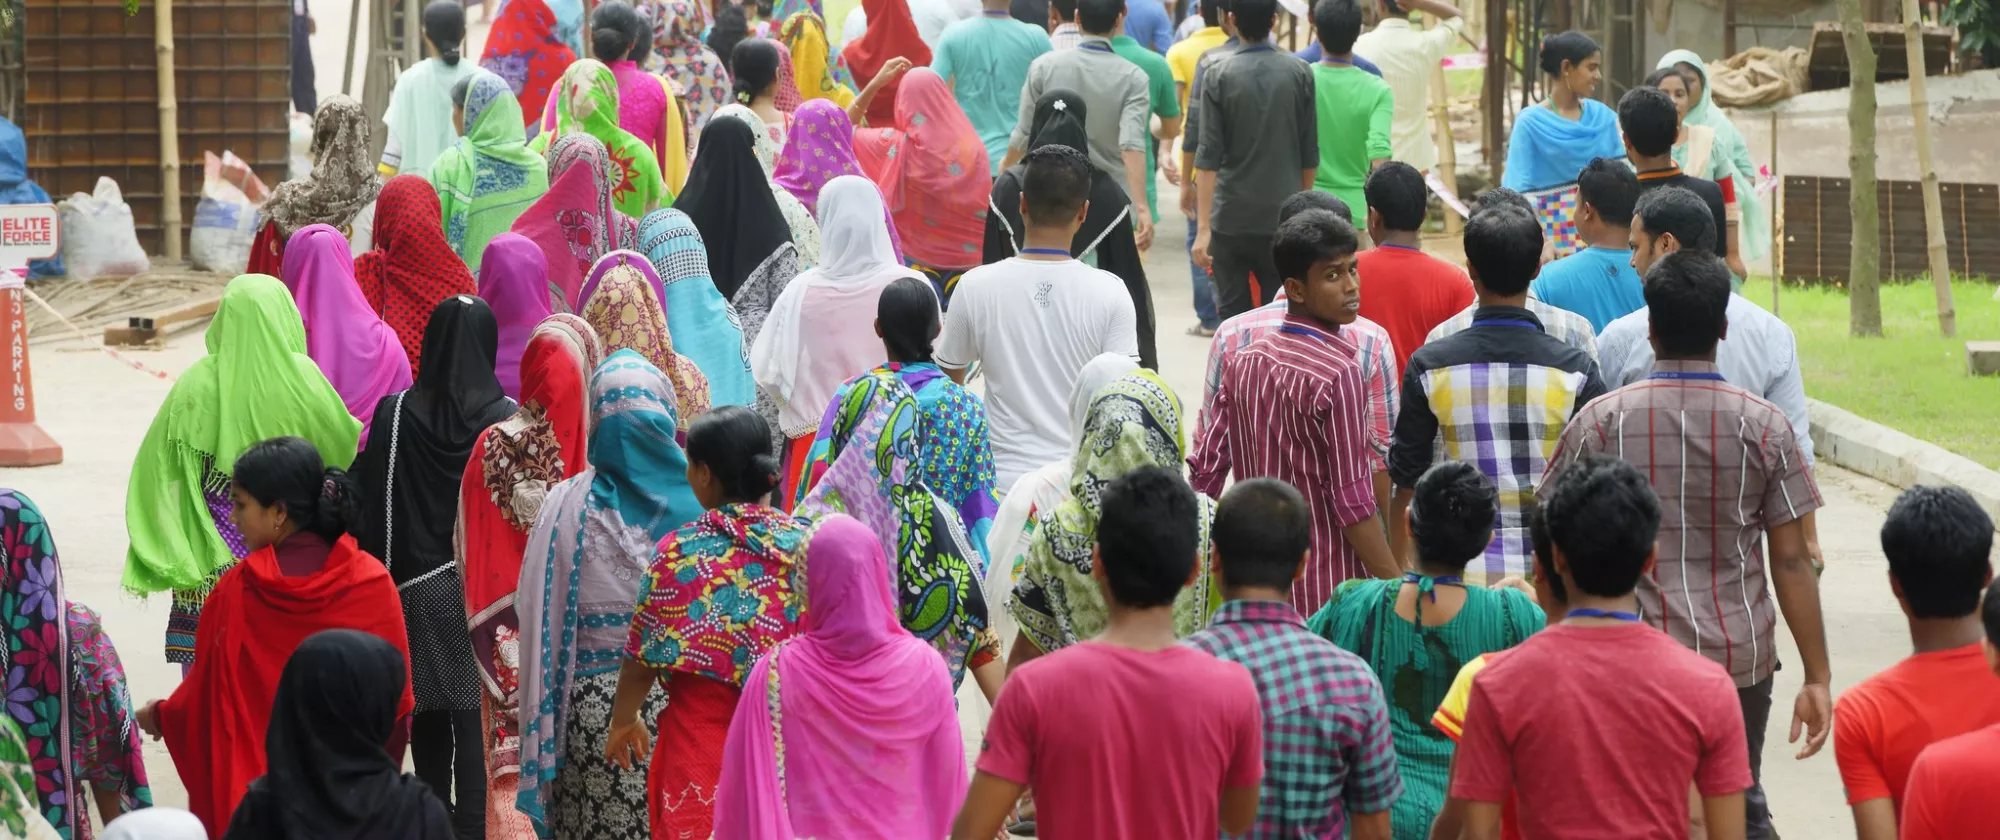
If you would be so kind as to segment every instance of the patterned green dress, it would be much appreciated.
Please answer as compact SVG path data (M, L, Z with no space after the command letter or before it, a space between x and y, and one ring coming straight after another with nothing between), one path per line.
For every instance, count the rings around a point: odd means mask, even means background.
M1447 623L1422 627L1420 618L1428 596L1418 597L1418 624L1401 618L1394 610L1404 580L1350 580L1308 621L1310 630L1367 661L1381 680L1389 706L1393 737L1405 793L1392 807L1392 825L1396 840L1421 840L1428 836L1430 826L1445 799L1454 742L1430 722L1462 665L1480 655L1516 646L1545 624L1545 616L1534 602L1518 590L1467 587L1465 605Z

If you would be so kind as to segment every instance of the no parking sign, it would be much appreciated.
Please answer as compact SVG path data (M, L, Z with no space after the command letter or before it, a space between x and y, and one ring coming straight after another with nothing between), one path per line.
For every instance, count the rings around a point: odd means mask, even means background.
M5 342L7 363L0 366L0 466L17 467L56 464L62 460L62 447L36 424L28 353L24 306L25 278L29 261L57 256L60 248L60 224L55 205L47 204L0 205L0 290L4 290L4 314L0 314L0 340Z

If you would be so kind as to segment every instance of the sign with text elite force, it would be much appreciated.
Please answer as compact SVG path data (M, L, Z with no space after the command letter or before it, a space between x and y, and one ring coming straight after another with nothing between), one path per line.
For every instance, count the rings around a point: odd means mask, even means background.
M30 204L22 205L0 205L0 290L5 292L0 298L0 341L5 343L7 359L0 367L0 467L26 467L61 463L62 447L36 423L27 341L25 306L25 278L29 261L57 256L61 244L57 210L53 204Z

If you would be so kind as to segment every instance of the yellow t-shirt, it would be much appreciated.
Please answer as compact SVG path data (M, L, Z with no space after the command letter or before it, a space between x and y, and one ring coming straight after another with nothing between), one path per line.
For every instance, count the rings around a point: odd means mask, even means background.
M1498 653L1486 653L1465 663L1458 672L1431 721L1434 726L1455 742L1462 736L1464 719L1474 678Z
M1168 64L1179 91L1181 111L1185 115L1197 63L1203 54L1227 41L1229 35L1220 27L1204 27L1170 48L1166 54Z

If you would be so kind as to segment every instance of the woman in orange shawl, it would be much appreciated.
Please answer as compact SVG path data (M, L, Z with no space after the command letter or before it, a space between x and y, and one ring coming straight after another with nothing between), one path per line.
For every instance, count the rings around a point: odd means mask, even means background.
M906 262L929 275L946 296L959 274L981 264L986 204L982 191L991 189L990 161L980 138L941 77L927 67L908 70L897 91L893 122L854 130L854 151L861 168L880 188L897 229L905 233L902 244Z
M931 51L918 30L906 0L863 0L862 6L868 22L866 34L841 48L841 56L857 84L868 86L892 59L903 58L913 65L923 67L931 64ZM882 127L895 124L900 80L892 78L866 106L867 122L873 126Z
M455 295L477 295L477 283L461 258L443 236L441 203L432 185L422 176L398 175L383 187L377 203L373 239L374 249L358 257L354 264L356 280L372 308L394 329L410 363L413 379L420 369L422 344L431 315L439 303Z

